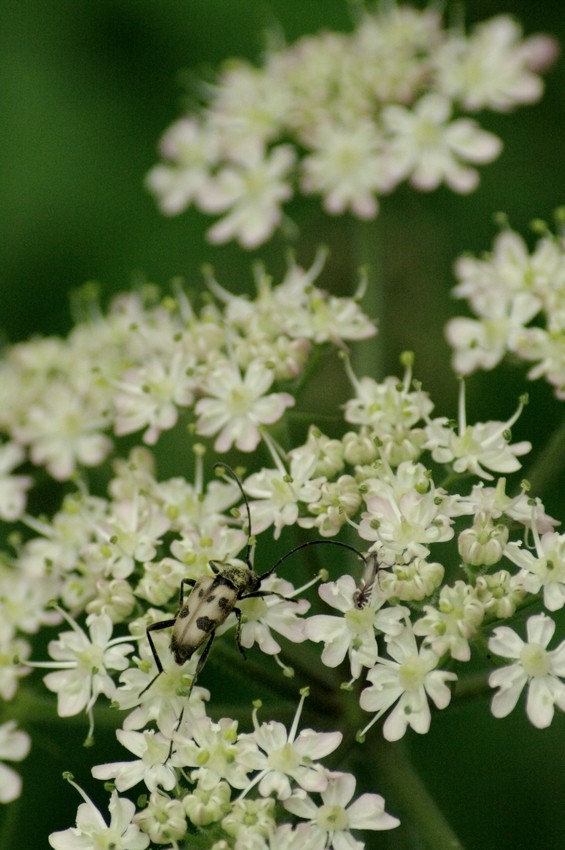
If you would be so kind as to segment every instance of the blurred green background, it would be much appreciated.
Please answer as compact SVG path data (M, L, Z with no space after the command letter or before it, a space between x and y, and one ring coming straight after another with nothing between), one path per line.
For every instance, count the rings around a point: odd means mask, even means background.
M2 336L9 343L36 334L65 333L70 328L69 291L92 279L100 281L104 299L142 279L164 284L180 274L195 288L203 286L199 269L204 261L213 263L220 283L237 292L251 289L251 262L260 257L275 274L283 273L285 244L280 237L251 256L232 245L211 249L203 239L210 221L192 211L168 220L160 215L141 182L156 158L156 144L163 130L179 115L186 91L186 73L204 71L230 56L259 57L265 28L279 27L289 41L322 28L350 28L346 0L53 0L3 4L0 31L1 128L0 183ZM479 191L465 198L442 190L426 196L404 188L385 200L377 223L387 290L382 326L386 342L386 372L398 373L398 356L405 348L416 351L416 374L433 397L438 413L455 414L457 390L442 329L447 318L463 310L449 295L452 262L461 251L489 249L495 230L491 214L504 209L513 226L525 232L532 217L550 218L553 209L565 202L565 63L562 59L547 76L547 92L541 103L504 115L484 114L481 124L502 136L505 148L499 160L482 170ZM436 716L430 735L407 740L419 769L467 848L486 850L559 850L565 841L564 717L542 733L525 723L522 707L505 721L493 721L483 702ZM17 822L18 847L47 847L47 833L71 825L79 802L74 791L59 778L63 769L71 769L82 784L89 786L89 762L80 745L86 729L82 721L69 723L68 745L63 752L51 733L49 711L33 729L38 743L25 767L26 795L1 817ZM287 210L302 226L295 247L299 260L310 264L319 243L328 244L332 254L319 284L335 292L351 292L359 259L353 252L353 222L347 218L326 219L316 201L295 201ZM468 393L470 420L509 417L523 388L523 372L501 366L495 374L470 379ZM515 14L528 32L551 32L565 45L565 15L562 0L541 3L468 0L465 6L469 23L503 12ZM530 438L539 452L564 415L546 385L529 385L532 402L515 430L516 439ZM558 468L545 498L550 511L563 518L563 472ZM370 847L400 848L402 837L378 833ZM449 11L460 9L460 3L446 2Z

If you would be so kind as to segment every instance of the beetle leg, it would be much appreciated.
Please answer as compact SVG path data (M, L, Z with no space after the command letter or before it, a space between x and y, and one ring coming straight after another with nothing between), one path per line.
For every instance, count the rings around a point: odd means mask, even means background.
M216 630L212 631L208 640L198 660L194 676L189 693L189 697L191 692L197 678L203 668L209 654L213 640L215 636L215 631Z
M193 678L186 697L186 702L182 708L176 725L174 729L173 736L179 729L183 718L186 705L190 698L193 689L196 683L198 677L206 662L216 632L212 632L199 658ZM172 755L174 744L174 739L171 738L169 750L167 757L164 764L168 762Z
M196 583L196 579L184 578L180 582L179 603L179 610L183 607L185 596L185 586L189 585L192 589Z
M240 609L234 606L233 612L235 615L237 620L235 632L235 638L236 644L243 658L246 659L246 654L244 649L241 643L241 622L242 614ZM253 596L258 595L263 595L259 593L251 594L249 595Z
M157 631L172 627L176 623L176 618L157 622L147 627L146 632L147 639L151 649L155 662L158 671L156 675L140 693L139 696L145 693L151 686L163 671L163 666L151 635L151 631Z

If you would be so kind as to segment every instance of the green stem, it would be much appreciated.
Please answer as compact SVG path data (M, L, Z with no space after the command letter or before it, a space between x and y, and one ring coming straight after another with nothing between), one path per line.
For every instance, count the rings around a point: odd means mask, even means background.
M383 255L381 233L381 228L373 221L364 221L356 220L353 224L353 253L357 267L365 270L367 277L367 287L362 303L363 309L372 320L376 320L378 331L375 336L356 345L353 356L353 363L356 374L360 377L367 375L379 381L384 377L384 353L386 349L385 332L386 325L385 316L385 295L384 276L382 259Z
M413 845L426 850L463 850L463 846L415 770L402 743L396 742L392 744L372 735L375 740L373 747L376 751L373 757L382 776L385 789L390 789L390 795L400 810L401 827L417 836L417 843Z
M561 472L565 464L565 419L560 427L556 430L540 452L525 476L530 483L532 495L537 495L546 492Z
M493 692L488 683L488 673L479 673L471 674L457 680L453 695L453 700L459 702L485 696Z

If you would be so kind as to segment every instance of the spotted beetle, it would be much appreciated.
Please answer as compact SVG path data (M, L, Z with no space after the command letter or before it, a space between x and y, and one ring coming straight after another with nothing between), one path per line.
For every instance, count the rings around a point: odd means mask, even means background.
M260 589L263 581L270 576L283 561L296 552L311 545L324 544L336 545L354 552L365 564L364 578L368 574L369 564L366 558L354 547L340 541L321 539L306 542L294 548L281 557L268 570L261 574L255 572L251 563L252 537L251 518L248 500L238 475L226 464L217 463L214 468L225 472L235 481L242 495L247 515L248 535L246 552L242 565L212 561L208 563L214 575L191 579L185 578L181 580L178 610L174 617L153 623L147 627L146 634L158 672L140 694L145 693L163 671L163 666L152 637L152 632L172 628L170 648L176 663L180 665L189 660L200 647L204 646L197 663L189 694L206 662L218 627L223 624L233 611L237 619L235 635L236 645L245 659L245 652L240 641L241 625L241 610L236 606L239 600L272 595L286 598L274 591ZM186 597L186 587L191 587L190 593ZM362 608L364 603L359 601L357 606Z

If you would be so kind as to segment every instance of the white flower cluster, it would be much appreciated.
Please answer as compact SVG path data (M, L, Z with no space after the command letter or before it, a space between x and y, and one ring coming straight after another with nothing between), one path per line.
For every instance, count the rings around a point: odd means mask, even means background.
M98 466L112 450L111 429L118 437L144 430L143 442L154 445L161 432L176 425L181 410L193 410L196 435L216 436L215 449L223 453L235 445L240 451L254 451L259 441L261 427L278 421L295 399L287 392L272 391L276 385L300 378L314 345L359 340L371 336L376 330L354 299L331 296L313 285L323 260L322 254L308 272L292 263L282 284L273 287L265 272L257 271L257 299L231 296L212 279L209 284L220 300L203 308L198 316L182 292L175 298L156 300L154 291L122 296L113 303L108 313L78 324L66 341L55 337L33 340L13 346L0 363L0 429L10 441L0 448L0 517L15 520L21 513L31 478L10 473L28 457L58 481L71 478L79 466Z
M262 68L232 59L222 70L200 114L190 113L169 127L159 146L163 160L148 173L147 183L165 214L175 215L193 203L204 213L221 216L207 234L213 244L235 239L245 248L254 248L269 238L282 220L282 205L297 192L321 195L325 211L334 215L348 211L360 218L372 218L378 213L378 198L406 180L419 191L430 191L442 184L461 194L474 190L479 180L476 167L494 160L503 146L498 138L465 114L487 109L504 112L520 104L535 102L542 94L542 83L537 73L551 65L557 51L553 39L540 35L523 39L520 27L510 16L498 16L477 26L468 35L459 27L443 28L441 17L433 8L418 10L406 5L383 3L377 11L364 14L351 34L326 33L305 37L286 49L268 52Z
M237 721L225 717L217 722L200 713L175 734L179 749L167 764L168 741L159 733L127 731L117 734L124 746L138 758L134 761L100 765L93 769L94 777L114 780L115 786L109 805L110 821L108 825L90 799L75 785L86 801L79 806L75 827L51 835L49 841L53 850L95 850L100 847L111 847L115 850L143 850L151 843L176 848L189 835L202 846L240 850L285 850L339 848L361 848L365 846L354 838L350 830L387 830L398 826L399 820L385 812L382 796L367 792L352 802L357 782L351 774L327 770L320 760L338 748L342 738L341 732L318 733L311 729L298 730L304 693L289 731L277 721L259 722L255 707L252 733L239 733ZM117 795L143 782L149 794L145 805L137 811L131 801Z
M476 318L456 317L448 323L446 330L448 340L454 350L453 366L461 374L468 374L478 369L492 369L508 354L532 365L528 373L529 379L545 378L554 388L558 399L565 399L565 240L562 230L555 235L538 222L543 232L532 250L516 231L506 228L496 238L491 252L481 258L463 256L456 263L455 272L459 282L454 289L454 296L466 299ZM562 219L562 211L558 211L558 218Z
M50 518L22 514L28 476L14 476L21 506L11 514L22 519L30 533L14 537L14 554L4 554L0 568L0 690L7 701L33 667L46 668L45 685L57 695L58 714L64 718L86 711L92 737L95 705L102 696L127 713L117 738L134 759L93 768L95 777L114 782L109 824L87 799L79 809L76 827L51 837L55 848L138 847L181 840L190 826L215 830L209 846L280 848L362 847L347 831L393 827L379 796L352 804L353 778L323 769L319 761L339 745L340 733L298 732L298 718L287 734L276 720L262 725L254 714L253 732L240 734L233 719L211 720L204 708L210 694L195 683L199 653L180 666L170 652L170 627L175 622L180 588L204 578L236 561L244 569L256 536L270 528L275 539L295 525L316 535L300 553L318 553L329 574L320 588L321 607L309 616L308 584L298 588L274 571L265 578L259 594L234 598L240 617L231 609L215 633L235 628L240 648L258 648L290 672L280 657L306 641L323 644L320 662L332 669L347 662L351 687L343 693L372 715L359 740L386 714L382 733L389 740L430 729L432 705L445 709L463 666L489 643L490 653L508 658L511 664L489 673L495 717L509 713L527 686L527 714L534 726L548 726L556 709L565 710L564 642L552 649L553 622L545 612L528 619L526 642L502 622L534 602L554 612L565 606L565 539L538 499L506 492L506 476L518 470L529 443L511 443L510 430L523 405L504 422L467 423L463 382L457 423L435 415L430 397L412 378L410 355L402 378L357 377L343 356L353 395L343 406L344 435L331 438L312 425L301 444L285 453L262 425L288 414L290 396L261 377L266 370L281 382L304 369L303 351L317 344L363 338L374 331L354 300L331 298L313 285L313 274L293 266L279 288L261 276L256 301L230 295L211 280L215 301L197 315L183 295L148 306L137 295L120 298L106 316L78 325L67 339L36 340L11 348L2 362L3 427L14 450L7 468L26 454L60 479L114 451L113 476L102 492L91 492L81 479ZM195 423L182 440L195 455L194 481L158 478L153 451L146 445L132 446L124 458L114 433L141 432L152 447L166 428L181 427L177 407L194 407ZM217 450L263 442L273 460L269 467L254 463L242 481L253 526L247 530L242 492L233 479L206 481L202 437L215 437ZM49 417L55 400L80 394L96 425L70 411L75 440L59 435ZM49 661L29 661L31 636L44 627L62 625L61 633L48 644ZM23 757L27 740L9 726L4 758ZM122 794L144 781L149 798L138 811ZM157 656L147 638L147 627L164 622L166 627L151 632ZM83 438L97 446L93 455L79 451ZM157 657L164 669L155 679Z

